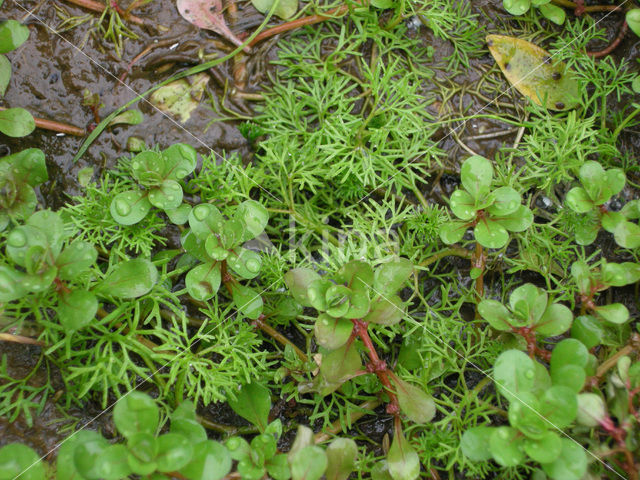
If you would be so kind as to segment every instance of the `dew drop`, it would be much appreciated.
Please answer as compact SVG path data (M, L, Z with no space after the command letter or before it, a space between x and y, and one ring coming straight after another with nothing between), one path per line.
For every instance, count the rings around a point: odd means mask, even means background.
M8 244L12 247L16 248L20 248L26 245L26 237L24 233L20 231L14 231L9 235L8 240Z
M115 209L115 210L119 215L124 216L128 215L131 211L131 207L129 203L123 200L116 200Z
M168 201L170 202L174 200L176 198L172 195L168 195L167 198Z
M132 167L134 170L140 168L140 163L138 161L134 161L132 164Z
M208 213L208 207L204 205L199 205L194 208L193 212L194 216L197 220L202 221L207 217Z
M509 432L506 430L502 430L500 431L500 435L503 439L507 440L509 436Z
M252 273L257 273L260 269L260 263L258 260L254 259L249 259L246 263L245 265L248 270Z
M533 379L535 375L533 370L527 370L525 374L525 377L528 379Z

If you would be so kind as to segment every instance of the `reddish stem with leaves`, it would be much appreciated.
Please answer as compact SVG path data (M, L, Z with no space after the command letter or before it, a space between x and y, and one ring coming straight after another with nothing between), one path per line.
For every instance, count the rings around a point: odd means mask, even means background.
M368 330L368 322L358 319L353 319L352 322L354 325L349 344L356 338L360 338L365 346L371 363L366 366L368 372L376 374L386 390L390 398L390 402L387 406L387 413L397 416L399 415L399 406L398 399L395 393L389 377L392 373L384 360L380 359L369 335Z

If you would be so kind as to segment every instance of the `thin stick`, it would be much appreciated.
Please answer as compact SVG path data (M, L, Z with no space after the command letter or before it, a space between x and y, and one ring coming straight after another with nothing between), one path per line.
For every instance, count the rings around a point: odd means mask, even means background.
M78 136L83 136L87 133L84 129L68 124L63 123L46 119L34 117L36 127L48 130L71 135ZM4 111L8 109L4 107L0 107L0 111Z
M43 347L47 346L44 342L28 337L19 335L15 335L6 333L0 333L0 341L6 341L16 343L24 344L37 345Z

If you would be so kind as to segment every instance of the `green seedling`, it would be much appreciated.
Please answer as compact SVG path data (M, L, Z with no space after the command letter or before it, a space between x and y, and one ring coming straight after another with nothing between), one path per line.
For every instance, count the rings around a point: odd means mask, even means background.
M150 150L144 151L134 156L131 160L131 173L133 177L143 189L130 190L121 193L114 197L110 206L111 215L117 222L123 225L133 225L144 219L153 206L165 212L174 223L180 224L185 222L190 209L188 205L183 205L183 191L179 181L191 173L195 169L197 161L197 154L194 148L185 144L175 144L161 152Z
M510 331L520 335L527 341L527 345L529 353L537 353L536 336L549 337L560 335L566 332L571 326L573 319L573 314L566 306L551 301L546 292L531 284L526 284L512 291L509 300L509 308L505 307L502 303L495 300L482 300L478 305L478 313L494 328L501 331Z
M626 248L637 248L640 244L640 226L627 220L640 217L640 214L637 207L640 203L631 203L620 212L611 211L605 204L615 195L619 193L624 187L626 180L623 170L613 169L606 170L596 161L586 161L580 169L578 175L582 186L573 188L566 194L566 204L572 210L580 214L586 214L591 221L582 222L575 227L576 243L583 245L589 245L595 240L600 227L613 234L617 244Z
M6 255L11 264L0 264L0 302L12 302L29 295L38 296L52 294L56 297L55 306L58 320L66 332L74 332L89 325L98 310L98 295L120 298L133 298L146 294L157 281L157 271L150 262L141 259L121 262L90 290L84 285L93 276L89 273L97 258L97 251L90 243L80 240L69 241L69 234L65 231L63 221L57 213L46 210L37 212L30 216L24 224L13 229L7 234Z
M241 284L236 278L247 280L255 278L259 274L262 264L262 259L259 253L242 247L244 243L257 237L262 234L269 218L267 210L258 202L247 200L236 207L234 214L231 218L225 219L217 208L210 204L201 204L194 207L189 214L188 220L190 228L182 237L182 244L187 253L201 263L190 270L187 274L185 280L187 291L194 299L205 301L216 295L222 282L226 287L238 309L249 318L256 319L262 312L263 302L261 296L251 288Z
M511 187L504 186L492 189L493 175L493 169L489 160L480 156L473 156L465 160L461 168L461 180L463 188L455 191L450 197L450 207L455 216L461 220L453 220L444 224L440 231L440 237L445 244L452 244L460 241L468 228L473 228L475 239L482 246L488 248L502 248L509 242L509 232L520 232L525 230L533 223L533 213L527 206L523 205L521 195Z
M578 394L584 384L589 366L595 360L581 343L573 338L562 341L554 348L548 373L545 367L518 350L507 350L496 359L493 376L498 391L509 401L508 417L510 425L497 427L481 426L467 430L461 438L461 450L470 460L477 461L492 459L504 467L513 467L531 460L540 464L545 474L553 480L580 480L587 470L587 455L580 445L562 436L562 430L572 424L578 415Z
M564 10L558 6L551 3L551 0L503 0L503 7L511 14L517 16L523 15L531 9L536 8L543 16L557 25L561 25L564 23L566 15Z
M585 261L580 260L572 264L571 275L578 288L580 302L582 303L583 313L588 313L577 318L572 329L572 336L581 340L590 348L600 343L603 335L602 321L608 324L619 325L628 322L630 317L627 307L621 303L612 303L605 305L596 305L595 296L599 293L611 287L620 287L635 283L640 279L640 264L632 262L617 263L607 262L603 260L599 268L590 267Z
M10 221L16 223L27 218L34 212L37 205L37 200L34 188L48 180L48 175L43 151L37 149L27 149L0 159L0 232L6 229Z

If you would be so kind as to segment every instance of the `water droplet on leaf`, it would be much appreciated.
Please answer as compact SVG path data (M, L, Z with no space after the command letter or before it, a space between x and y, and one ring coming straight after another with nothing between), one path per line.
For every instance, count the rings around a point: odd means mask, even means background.
M115 209L118 214L122 216L126 216L127 215L131 212L131 208L130 204L123 200L117 200L115 205Z
M11 247L18 248L23 247L26 243L26 237L24 233L20 231L14 231L9 235L8 242Z

